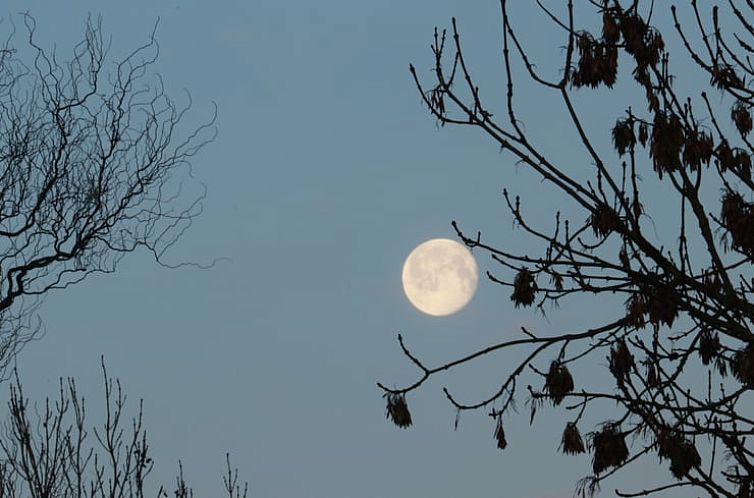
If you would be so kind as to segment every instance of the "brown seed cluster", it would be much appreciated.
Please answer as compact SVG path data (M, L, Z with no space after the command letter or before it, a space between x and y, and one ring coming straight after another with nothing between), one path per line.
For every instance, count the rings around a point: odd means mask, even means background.
M654 363L649 363L647 366L647 372L646 385L649 387L657 387L659 384L659 375L657 367Z
M652 323L655 328L659 328L662 323L671 327L679 313L680 302L680 298L675 290L670 286L663 284L659 284L656 286L641 288L639 292L631 296L626 302L627 317L630 324L638 328L644 327L647 322Z
M684 133L682 124L679 118L675 114L662 112L656 112L654 118L649 154L653 161L653 169L662 177L663 172L670 172L678 170L681 166L680 155L684 142Z
M732 241L732 247L736 249L751 258L754 257L754 204L745 201L740 194L731 190L726 190L722 199L721 217L723 224L731 235Z
M571 81L574 87L588 86L595 89L602 83L609 88L613 86L616 80L618 65L618 44L623 37L625 50L635 59L637 66L635 77L641 82L649 77L647 68L658 64L664 49L664 42L659 32L647 25L641 17L633 12L624 12L618 7L604 9L601 38L597 39L588 32L582 32L577 35L577 45L579 56L576 69L572 72ZM650 98L656 99L649 85L644 84ZM655 101L654 110L660 106Z
M550 396L554 405L559 405L563 400L565 395L573 391L574 387L573 379L567 367L555 359L551 364L545 380L545 390Z
M743 101L738 101L733 106L731 112L731 118L742 136L746 136L752 129L752 117L748 107Z
M751 168L752 164L751 157L745 150L738 148L730 148L727 141L724 138L716 148L714 154L722 171L730 170L738 174L747 180L751 180Z
M502 422L502 417L498 416L497 421L494 433L494 437L496 441L497 447L499 449L505 449L507 446L507 440L506 440Z
M731 365L731 369L736 378L744 385L751 388L754 388L754 345L748 344L746 347L736 352Z
M409 412L404 394L386 393L383 397L387 398L386 417L392 420L394 424L401 428L409 428L412 424L411 414Z
M718 335L707 328L700 333L699 344L699 355L703 364L708 366L712 360L717 356L720 350L721 346Z
M653 66L657 64L664 49L664 42L659 32L651 27L635 12L627 13L621 13L616 10L611 11L618 17L620 29L622 35L625 43L625 50L634 57L639 67Z
M568 422L563 432L560 448L563 453L574 455L575 454L580 454L585 452L585 447L580 433L575 423L571 422Z
M531 272L528 269L524 268L518 272L514 279L513 287L514 289L510 299L514 302L517 309L519 305L530 306L534 301L536 292L538 289L537 285Z
M713 153L713 142L711 134L699 131L692 131L686 137L683 147L683 163L693 171L699 169L703 163L708 166Z
M608 43L595 39L588 32L583 32L578 35L577 44L580 56L571 81L574 87L586 86L595 88L604 83L608 88L612 87L616 81L618 64L618 51L614 43Z
M614 146L619 155L622 156L628 151L633 149L636 143L636 137L633 128L633 121L629 119L618 119L612 131L612 137Z
M593 457L593 471L596 475L609 468L620 465L626 461L628 457L628 449L624 439L625 435L620 432L620 427L615 424L606 424L601 430L592 434L591 442L591 446L594 452Z
M595 236L599 236L603 237L608 235L614 231L618 231L623 227L622 222L619 216L613 208L601 201L595 208L590 217L590 223L594 232Z
M692 467L701 465L701 458L694 444L677 433L662 428L658 433L656 443L658 455L662 459L670 459L670 469L675 478L681 479L688 474Z
M611 349L610 354L608 357L610 371L618 382L620 385L629 378L630 371L634 366L634 358L623 339L620 339Z
M646 309L642 295L638 294L633 294L627 301L626 305L627 311L627 316L629 320L629 324L637 328L643 328L645 324L645 315Z
M731 65L723 63L722 64L715 62L711 72L711 78L710 83L718 89L724 89L732 87L742 87L742 82L740 78L736 73L735 69Z
M663 323L671 328L675 319L679 313L680 298L677 292L672 288L666 285L661 284L650 289L645 301L647 305L648 317L649 322L657 328Z

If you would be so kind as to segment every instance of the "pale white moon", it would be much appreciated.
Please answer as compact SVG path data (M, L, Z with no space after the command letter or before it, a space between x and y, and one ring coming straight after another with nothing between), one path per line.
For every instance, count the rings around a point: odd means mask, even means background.
M402 281L405 294L411 303L422 312L435 316L445 316L455 313L467 305L476 291L478 280L478 269L474 257L466 247L456 241L448 239L432 239L417 246L408 256L403 266Z

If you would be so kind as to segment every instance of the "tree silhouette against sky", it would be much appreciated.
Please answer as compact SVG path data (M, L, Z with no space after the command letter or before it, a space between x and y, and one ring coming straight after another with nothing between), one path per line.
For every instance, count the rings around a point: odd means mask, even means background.
M544 304L560 304L583 294L595 303L621 298L621 312L605 323L584 323L584 328L543 337L522 326L523 336L493 345L441 365L428 366L398 338L403 353L422 373L414 383L398 389L379 384L387 401L387 416L401 428L413 424L406 396L436 374L508 348L521 354L496 391L474 403L465 403L444 387L448 401L459 412L484 409L494 420L494 440L499 448L506 449L505 420L512 415L516 396L526 396L532 422L544 404L565 408L560 451L569 454L590 453L592 463L589 475L577 483L581 495L593 495L605 479L642 458L655 454L668 465L668 481L617 492L621 496L643 496L689 485L713 497L754 497L754 419L748 414L754 385L754 304L749 300L754 290L754 216L751 131L754 94L749 82L754 75L754 2L723 2L727 12L693 0L676 9L663 2L584 1L577 17L572 1L553 9L538 1L543 22L552 22L563 35L564 47L557 78L551 80L530 56L509 10L511 2L501 0L502 56L505 78L505 112L490 113L462 48L462 35L454 18L450 32L434 30L434 82L428 85L409 67L425 103L440 125L463 125L479 128L503 149L582 210L586 219L567 220L557 211L553 230L537 227L524 215L526 199L502 193L517 226L540 243L541 255L515 254L485 242L480 232L471 236L453 221L458 236L468 247L488 253L501 269L486 274L494 282L508 288L515 306L534 307L544 313ZM590 162L578 168L534 145L548 130L526 128L515 102L515 83L533 83L556 94ZM653 198L641 197L642 185L658 181L664 196L677 196L680 223L671 229L678 235L671 250L651 238ZM614 152L600 153L597 144L603 137L589 131L589 92L607 92L624 108L603 135L611 137ZM690 57L706 90L699 92L681 90L671 62ZM570 371L586 363L605 366L613 380L606 389L595 379L577 378ZM669 8L674 24L661 30L651 22L658 10ZM616 89L625 78L639 89L638 97ZM601 422L584 434L584 414L600 417ZM704 371L704 383L697 382L691 372ZM670 54L670 37L679 40ZM577 177L590 167L587 181Z
M45 50L35 40L35 21L30 15L23 15L24 35L12 33L0 47L0 278L0 371L5 368L22 346L42 331L41 321L32 319L42 297L50 291L77 283L93 273L111 273L124 255L141 247L152 253L158 264L170 266L164 259L165 251L172 246L201 211L204 194L186 193L186 177L192 178L190 160L214 135L214 118L196 128L181 129L192 103L178 105L166 95L161 78L148 72L160 52L153 32L148 42L108 68L108 42L102 36L101 21L89 18L84 27L84 38L74 47L70 60L63 62L56 50ZM18 37L25 41L17 46Z
M83 40L74 46L71 59L63 63L55 50L44 50L35 39L35 21L24 14L25 41L19 49L14 43L18 36L14 32L0 48L0 305L0 375L7 374L21 347L43 331L40 319L34 325L34 314L43 296L53 289L63 289L95 273L112 273L123 256L140 248L150 252L158 264L170 268L190 265L206 268L196 263L169 264L163 256L201 212L204 191L194 195L186 189L193 179L190 161L201 148L214 138L214 116L196 128L182 129L191 101L179 107L165 92L161 77L148 73L159 53L153 30L148 43L134 50L107 70L109 45L103 38L100 20L86 20ZM83 397L78 395L74 379L60 380L58 397L30 404L17 373L10 387L7 418L0 436L0 496L11 498L141 498L152 493L145 483L154 466L145 430L141 404L134 418L126 422L125 397L120 384L109 376L102 361L105 393L104 422L89 427ZM238 474L226 456L227 472L223 479L227 498L246 498L248 488L238 483ZM180 465L173 495L177 498L193 497ZM169 496L165 487L158 487L152 496L162 498Z

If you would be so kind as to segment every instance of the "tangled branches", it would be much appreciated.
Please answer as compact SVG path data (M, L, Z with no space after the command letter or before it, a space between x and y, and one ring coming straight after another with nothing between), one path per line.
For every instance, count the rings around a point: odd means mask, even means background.
M181 108L165 94L161 79L147 74L159 51L154 36L115 65L112 74L105 70L107 50L99 21L89 19L85 24L84 39L75 46L70 61L61 62L58 55L41 48L35 39L35 22L28 14L23 16L27 36L25 46L16 48L13 35L0 47L0 371L16 351L41 329L25 325L35 302L49 291L78 283L92 273L111 273L122 256L141 247L151 252L159 264L167 265L163 255L201 211L202 193L187 199L180 171L191 175L190 159L214 136L214 118L192 130L180 131L191 104ZM33 62L26 65L23 54Z
M481 129L504 150L564 194L587 218L574 230L558 211L552 235L533 227L521 213L519 196L512 201L506 188L503 196L517 224L546 248L542 257L514 254L486 243L481 236L467 237L454 221L457 236L468 246L486 252L510 274L509 278L487 273L492 282L511 288L514 305L538 308L589 292L595 300L622 295L625 310L605 324L586 324L587 329L540 337L523 328L526 337L496 344L433 368L425 365L398 337L403 352L423 373L415 383L400 389L378 384L388 399L388 413L401 412L393 421L404 428L411 419L406 396L433 375L504 349L526 349L499 389L477 403L463 404L445 388L450 404L459 411L487 409L495 421L494 435L498 448L515 448L516 442L506 438L502 429L522 378L532 372L544 381L540 390L527 385L533 416L543 400L578 414L568 419L559 445L564 454L591 453L592 469L576 488L583 494L595 493L604 479L652 453L667 463L671 482L623 496L647 495L682 486L695 486L713 497L754 497L754 454L749 435L754 434L754 421L740 408L754 387L753 276L749 271L754 260L754 184L751 179L753 87L748 83L754 76L749 60L754 54L754 27L748 20L754 13L753 2L727 2L731 16L742 33L726 37L716 5L708 15L692 0L688 9L702 47L697 50L675 7L670 8L674 28L665 33L652 23L654 2L591 1L598 29L580 29L570 0L564 14L559 16L537 1L543 12L567 38L559 80L546 79L530 59L512 21L507 0L501 0L503 61L507 82L505 122L495 119L482 100L463 51L456 19L452 23L452 40L436 29L433 43L435 84L427 91L412 65L410 70L426 106L441 124L470 126ZM557 96L594 169L594 180L579 182L570 169L538 148L522 126L514 104L514 55L523 63L526 77ZM572 97L574 92L611 91L623 76L632 79L646 105L629 105L602 137L589 135ZM681 202L676 253L658 245L648 236L646 223L650 216L640 198L640 182L650 175ZM675 89L667 42L672 34L678 42L674 57L690 56L696 68L709 76L709 91L723 96L727 110L714 107L706 90L687 97ZM576 363L604 361L614 385L607 390L571 374ZM584 413L601 413L601 409L615 411L583 439L579 427ZM689 385L687 371L706 368L707 386ZM721 196L711 202L703 193L703 185L719 181ZM615 155L598 153L597 140L611 140ZM694 103L704 108L703 116L695 114Z

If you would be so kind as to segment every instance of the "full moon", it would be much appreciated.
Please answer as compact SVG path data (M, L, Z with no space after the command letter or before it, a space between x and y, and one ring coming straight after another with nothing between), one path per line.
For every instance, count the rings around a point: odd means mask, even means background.
M476 262L470 251L460 243L449 239L432 239L417 246L408 256L403 266L402 279L404 291L409 301L420 311L433 316L446 316L457 312L469 303L476 290L478 279L478 270Z

